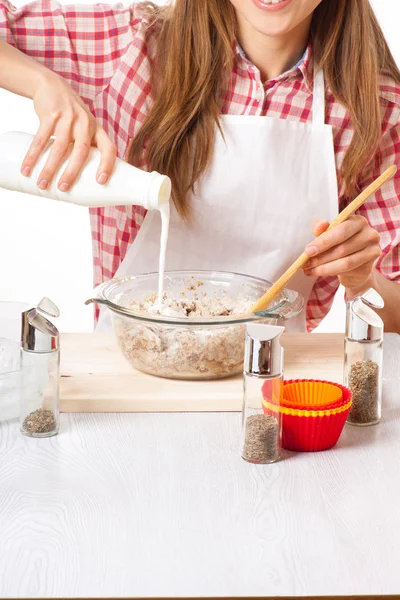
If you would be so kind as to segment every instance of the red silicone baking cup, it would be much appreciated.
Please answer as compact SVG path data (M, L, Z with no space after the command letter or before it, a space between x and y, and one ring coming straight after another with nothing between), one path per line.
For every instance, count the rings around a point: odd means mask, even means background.
M286 411L290 411L292 409L266 403L269 407L264 406L264 411L268 414L276 414L277 411L281 412L282 426L282 447L288 450L304 452L313 452L326 450L335 446L339 439L351 407L351 392L343 386L340 386L345 404L336 408L331 407L327 411L316 410L300 410L306 415L285 414Z
M286 415L283 416L282 445L285 449L294 451L309 452L321 451L329 449L335 446L339 439L348 416L350 408L345 411L334 415L319 417L297 417Z

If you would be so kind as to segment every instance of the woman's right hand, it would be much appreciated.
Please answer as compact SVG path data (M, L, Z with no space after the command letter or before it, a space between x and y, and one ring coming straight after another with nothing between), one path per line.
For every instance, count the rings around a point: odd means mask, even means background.
M23 175L29 176L38 159L45 148L51 136L55 137L49 156L38 178L37 184L39 188L44 190L49 186L65 157L71 143L73 147L67 165L58 182L58 188L62 191L67 192L75 181L87 159L91 146L96 146L101 154L101 160L97 171L96 180L99 184L106 184L113 170L116 158L116 148L103 129L96 121L83 101L63 78L53 72L47 72L33 94L34 107L40 121L40 126L20 168Z

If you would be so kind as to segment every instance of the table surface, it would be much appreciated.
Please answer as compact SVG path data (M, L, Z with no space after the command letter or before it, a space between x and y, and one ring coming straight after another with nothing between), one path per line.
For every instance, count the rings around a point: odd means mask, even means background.
M385 340L383 420L378 426L362 428L347 426L335 450L312 454L285 454L284 459L275 465L257 466L244 462L239 455L240 413L167 414L63 414L60 435L39 441L21 436L15 421L0 424L0 597L221 596L383 595L400 593L400 465L400 336L388 335Z

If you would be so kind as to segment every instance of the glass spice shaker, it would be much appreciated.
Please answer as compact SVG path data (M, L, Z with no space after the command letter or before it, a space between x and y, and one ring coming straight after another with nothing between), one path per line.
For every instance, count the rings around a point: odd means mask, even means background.
M281 450L281 418L279 409L283 387L283 350L280 344L280 337L285 328L271 325L251 323L247 325L247 331L245 348L242 423L242 432L241 455L244 460L253 463L264 464L279 461Z
M58 329L45 317L50 316L59 317L59 309L48 299L44 297L37 307L26 311L22 313L21 356L21 389L20 412L20 426L22 434L32 437L48 437L57 434L59 426L59 397L60 363L59 334Z
M381 296L371 287L367 292L347 303L346 308L346 326L344 372L344 383L352 392L352 406L347 421L350 425L364 426L377 424L381 417L382 379L383 339L384 326L383 321L373 309L383 308L384 302Z

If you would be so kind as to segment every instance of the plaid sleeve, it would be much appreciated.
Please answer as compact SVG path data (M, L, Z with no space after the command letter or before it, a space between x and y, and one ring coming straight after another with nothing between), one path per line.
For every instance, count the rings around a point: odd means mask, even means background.
M96 95L108 85L121 59L133 38L137 18L135 6L111 5L100 4L92 5L63 5L55 0L39 0L28 4L21 8L16 8L7 0L0 0L0 35L9 43L68 80L77 92L86 102L90 102Z
M388 182L357 211L366 218L371 227L380 234L381 255L376 264L376 268L388 279L400 281L400 114L397 110L396 122L393 126L389 127L382 139L380 149L371 168L362 183L363 189L393 164L396 164L398 170L393 179Z
M376 264L376 268L387 278L394 281L400 281L400 115L399 102L383 102L382 138L377 152L371 164L361 178L360 188L364 189L392 165L396 164L398 169L394 178L387 183L359 209L358 213L366 218L370 226L380 234L381 255ZM318 278L314 286L307 305L307 331L313 330L329 311L339 284L337 277L329 277L325 278ZM341 201L341 209L346 205Z

